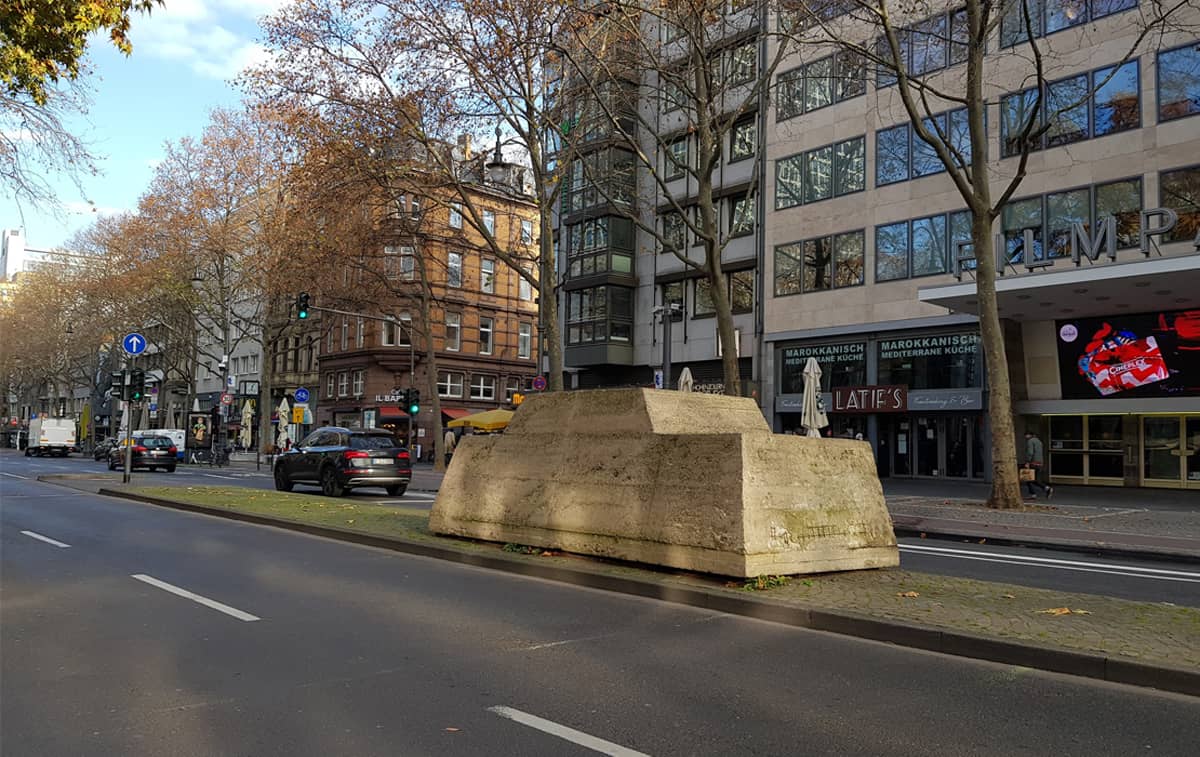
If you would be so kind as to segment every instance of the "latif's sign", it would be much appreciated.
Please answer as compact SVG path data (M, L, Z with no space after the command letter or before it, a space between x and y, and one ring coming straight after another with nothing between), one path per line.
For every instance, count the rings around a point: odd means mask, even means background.
M1090 263L1097 263L1103 254L1111 263L1117 256L1117 224L1115 216L1108 216L1097 224L1092 235L1084 223L1076 222L1071 225L1071 259L1078 268L1086 257ZM997 234L995 241L997 276L1004 276L1006 269L1016 270L1016 260L1028 271L1051 267L1055 264L1055 259L1039 255L1034 230L1025 228L1016 250L1010 250L1005 235ZM1169 208L1143 209L1140 214L1139 251L1148 258L1158 248L1152 237L1163 235L1174 230L1179 220L1177 212ZM964 271L972 271L975 257L971 250L972 242L968 240L957 240L952 243L953 275L961 282ZM1194 241L1195 251L1200 254L1200 229Z
M877 386L839 387L833 388L833 413L866 413L905 412L908 406L907 387L903 385L881 385Z

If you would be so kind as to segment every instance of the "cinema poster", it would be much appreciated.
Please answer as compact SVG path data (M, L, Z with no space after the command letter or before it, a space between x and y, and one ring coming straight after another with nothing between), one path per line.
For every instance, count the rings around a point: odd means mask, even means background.
M1130 398L1163 398L1175 396L1200 396L1200 310L1185 310L1060 321L1056 323L1061 384L1063 399Z

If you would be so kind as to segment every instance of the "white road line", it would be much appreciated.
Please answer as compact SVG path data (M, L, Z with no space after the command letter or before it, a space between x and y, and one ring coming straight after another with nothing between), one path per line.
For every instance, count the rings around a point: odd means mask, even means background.
M899 548L904 551L961 559L1024 565L1031 567L1040 567L1083 572L1089 572L1185 582L1200 583L1200 573L1150 568L1129 565L1096 563L1029 556L945 548L923 545L910 545L902 544Z
M486 709L495 714L603 754L613 757L649 757L649 755L604 740L560 724L505 706L494 706Z
M13 478L24 480L28 480L27 477L5 472L0 472L0 475L7 476Z
M245 612L211 599L202 596L144 574L132 574L132 578L143 582L179 596L189 599L210 608L247 622L261 620L256 616Z
M229 480L237 480L237 477L231 476L227 476L216 474L212 474L206 473L204 474L200 474L205 476L210 477Z
M31 531L23 530L21 533L32 538L52 545L59 548L69 548L70 545Z

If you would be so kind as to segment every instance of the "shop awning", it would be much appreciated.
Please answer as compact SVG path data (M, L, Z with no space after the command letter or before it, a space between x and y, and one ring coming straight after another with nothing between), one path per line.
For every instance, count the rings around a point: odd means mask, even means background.
M398 406L386 406L379 406L378 411L380 417L402 417L407 414Z
M1200 255L1189 254L1091 266L1085 262L1080 268L1061 263L1043 272L1001 277L995 283L1000 316L1019 321L1034 321L1104 316L1120 313L1137 313L1152 310L1181 310L1200 307ZM963 283L925 287L919 290L920 301L945 307L957 312L978 314L976 286L965 277Z
M471 414L474 411L467 409L442 407L441 410L442 414L452 419L456 419L464 417Z

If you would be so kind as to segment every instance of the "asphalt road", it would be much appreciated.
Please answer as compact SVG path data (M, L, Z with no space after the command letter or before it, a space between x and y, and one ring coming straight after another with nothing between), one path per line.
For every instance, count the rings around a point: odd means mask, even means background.
M902 567L942 575L973 578L1055 590L1106 595L1141 601L1165 602L1200 607L1200 568L1172 562L1120 559L1082 555L1074 552L915 539L900 539ZM157 485L222 485L274 489L268 467L259 472L247 467L211 468L204 466L182 466L174 473L135 471L135 482ZM22 475L31 478L47 473L107 472L104 464L85 458L23 458L8 452L0 456L0 476ZM407 507L431 507L436 495L430 492L409 491L401 498L389 498L380 488L349 492L349 500L391 504L403 503ZM296 492L318 492L317 488L297 485Z
M31 481L0 476L0 594L4 621L0 635L0 752L6 755L588 755L1065 755L1194 754L1198 699L928 653L350 545L282 531L94 496Z

